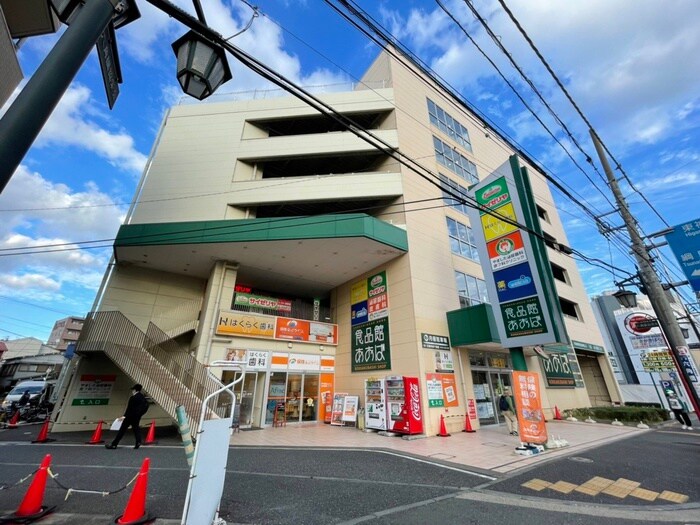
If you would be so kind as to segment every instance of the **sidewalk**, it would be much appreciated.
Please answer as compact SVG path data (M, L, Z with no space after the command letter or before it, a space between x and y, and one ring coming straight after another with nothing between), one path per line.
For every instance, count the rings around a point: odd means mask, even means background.
M568 446L532 456L519 456L513 451L519 443L517 436L509 436L505 426L482 427L474 433L454 433L448 437L433 436L410 440L399 437L387 437L374 432L364 432L352 427L341 427L318 423L236 432L231 439L231 446L307 447L332 448L358 448L383 449L439 462L444 462L498 474L505 474L553 458L576 454L589 448L627 438L648 430L627 426L614 426L609 424L561 421L548 421L547 428L550 436L564 439L569 442Z

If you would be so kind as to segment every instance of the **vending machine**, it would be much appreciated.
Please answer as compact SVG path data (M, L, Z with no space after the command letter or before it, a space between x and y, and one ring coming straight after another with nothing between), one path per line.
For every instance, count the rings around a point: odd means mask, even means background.
M385 378L387 421L387 430L398 433L409 434L419 434L423 432L423 424L419 382L417 377L397 376L389 376Z
M365 429L387 430L387 417L385 393L385 383L383 379L367 379L365 382Z

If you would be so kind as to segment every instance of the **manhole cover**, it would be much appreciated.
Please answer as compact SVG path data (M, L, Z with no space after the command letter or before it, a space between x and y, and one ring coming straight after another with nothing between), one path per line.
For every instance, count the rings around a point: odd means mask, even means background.
M569 460L582 463L593 463L593 460L588 458L582 457L577 457L576 456L568 458Z

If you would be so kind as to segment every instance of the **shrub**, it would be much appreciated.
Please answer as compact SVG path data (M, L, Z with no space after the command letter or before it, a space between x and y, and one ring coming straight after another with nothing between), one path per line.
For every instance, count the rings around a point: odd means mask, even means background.
M664 421L669 418L668 412L662 408L650 406L628 406L603 406L571 409L563 411L567 417L572 415L578 419L587 419L589 416L595 420L599 420L612 421L616 419L622 422L631 422L636 423L642 421L648 423L656 423Z

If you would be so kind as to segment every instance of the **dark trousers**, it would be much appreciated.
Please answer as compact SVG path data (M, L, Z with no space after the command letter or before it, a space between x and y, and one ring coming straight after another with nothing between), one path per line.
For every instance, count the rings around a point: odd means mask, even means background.
M686 426L692 426L688 413L683 410L679 409L672 409L678 422Z
M135 440L135 444L141 444L142 441L140 427L140 418L133 418L125 417L120 427L116 436L112 442L112 445L117 445L123 437L127 430L130 425L133 431Z

